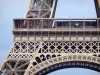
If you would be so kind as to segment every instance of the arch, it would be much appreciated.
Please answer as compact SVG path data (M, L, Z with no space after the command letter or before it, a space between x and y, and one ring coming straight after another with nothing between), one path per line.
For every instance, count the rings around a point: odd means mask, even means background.
M100 69L99 69L96 67L100 65L99 64L89 63L91 62L87 62L83 61L85 62L79 61L68 61L70 62L65 62L53 65L49 66L48 68L44 68L44 69L36 73L35 75L45 75L52 72L62 69L69 68L84 68L92 70L99 72L100 72Z
M44 75L57 70L67 68L84 68L94 70L98 72L100 72L100 59L97 57L92 56L78 55L66 55L68 56L63 56L52 58L42 62L37 65L30 68L32 70L29 72L33 74L31 75Z

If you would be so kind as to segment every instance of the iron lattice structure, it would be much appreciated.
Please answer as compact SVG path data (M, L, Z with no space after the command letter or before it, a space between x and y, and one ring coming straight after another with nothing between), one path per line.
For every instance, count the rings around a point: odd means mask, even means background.
M26 14L26 18L22 19L14 19L14 30L13 28L14 40L13 45L10 52L4 62L0 70L3 73L0 75L45 75L53 71L64 68L77 67L92 69L97 71L100 72L100 18L88 19L55 19L53 18L55 13L56 8L57 0L31 0L29 7ZM98 0L97 5L99 5L99 0Z

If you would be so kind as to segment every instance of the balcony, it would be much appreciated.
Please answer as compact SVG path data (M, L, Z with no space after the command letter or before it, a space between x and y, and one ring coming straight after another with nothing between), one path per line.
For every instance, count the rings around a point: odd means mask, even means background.
M86 31L92 31L90 32L95 31L100 31L100 18L85 19L80 18L82 19L61 19L47 18L27 18L23 19L14 19L14 30L12 30L17 32L20 31L59 31L57 32L61 31L59 32L64 31L79 31L77 32L81 31L83 32Z

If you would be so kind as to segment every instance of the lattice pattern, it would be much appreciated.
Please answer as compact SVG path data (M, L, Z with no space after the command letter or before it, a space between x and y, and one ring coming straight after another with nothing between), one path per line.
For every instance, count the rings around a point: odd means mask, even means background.
M42 42L42 47L39 42L15 42L11 52L9 53L33 53L37 52L42 53L96 53L100 52L100 42Z
M36 51L39 47L40 43L38 42L15 42L12 49L10 53L35 53Z
M63 53L91 53L95 55L92 56L97 56L97 55L94 54L98 53L100 53L100 42L33 42L25 41L27 42L23 41L25 42L15 42L11 51L7 58L10 59L33 59L33 58L35 55L35 53L44 53L48 54L53 53L60 53L58 54ZM98 56L99 57L99 54Z
M98 53L100 49L99 48L99 44L100 46L99 42L43 42L42 48L40 52L45 53Z
M33 54L17 54L13 53L15 54L9 54L7 58L8 59L16 59L14 60L18 59L22 59L23 60L24 59L25 60L29 59L27 60L32 59L33 59L35 55L35 53Z
M51 8L53 8L53 0L34 0L31 4L29 8L29 11L27 13L27 17L30 18L41 18L39 17L44 18L49 18L51 13Z

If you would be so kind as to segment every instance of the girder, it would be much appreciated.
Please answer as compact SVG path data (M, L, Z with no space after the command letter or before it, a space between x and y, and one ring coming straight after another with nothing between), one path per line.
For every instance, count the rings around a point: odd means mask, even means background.
M29 7L29 9L27 11L26 17L29 18L52 18L54 16L55 12L54 13L56 5L57 1L58 0L31 0Z
M26 41L22 42L18 41L20 42L15 42L12 49L9 54L7 58L8 59L22 59L26 60L24 59L28 60L33 59L36 54L36 53L41 54L47 54L45 55L50 54L50 55L53 54L57 54L61 55L66 54L75 54L73 53L78 54L84 54L82 55L86 54L85 55L87 54L93 56L95 55L100 56L100 42L94 41L88 42L78 41L80 42L76 41L78 42L72 41L73 42L69 41L50 41L38 42Z

